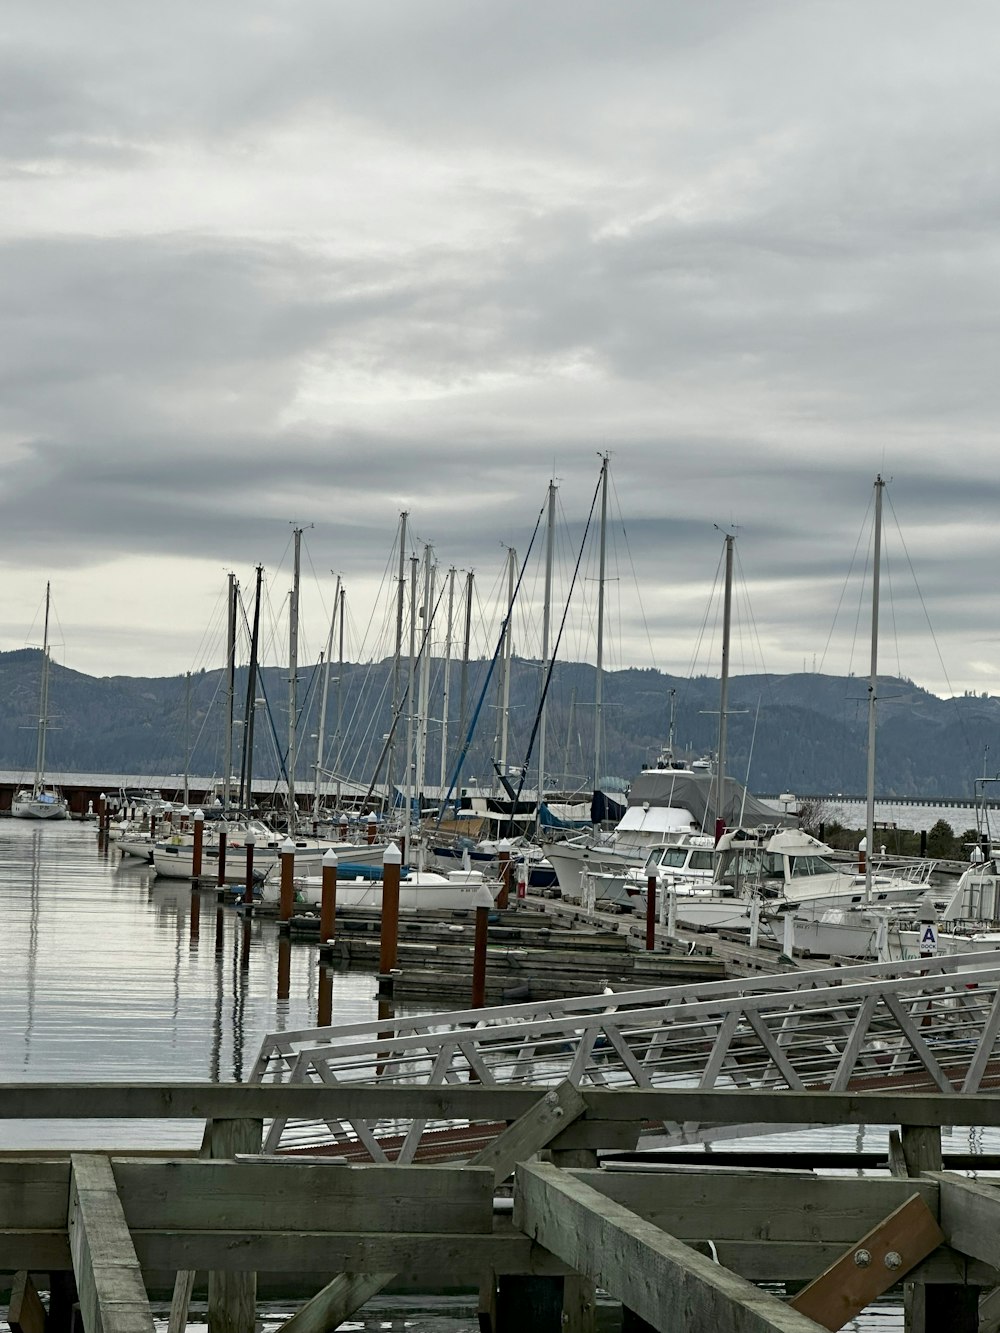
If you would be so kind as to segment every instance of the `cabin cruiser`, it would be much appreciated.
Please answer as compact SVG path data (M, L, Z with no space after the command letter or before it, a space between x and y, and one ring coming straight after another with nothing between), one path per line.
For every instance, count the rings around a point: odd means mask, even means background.
M725 779L725 789L720 798L718 777L708 761L697 761L691 765L674 759L669 751L663 751L655 765L641 770L630 786L625 811L613 831L606 835L597 830L546 846L546 854L556 874L562 895L574 899L583 899L583 873L613 874L641 868L654 847L681 842L693 835L713 836L718 825L736 825L742 822L775 824L775 810L750 795L742 785L730 778Z
M697 887L705 888L712 880L715 862L714 839L705 834L683 834L677 841L652 847L643 866L608 872L586 869L582 875L583 903L598 909L645 912L649 879L654 878L660 891L674 886L681 892L691 892Z

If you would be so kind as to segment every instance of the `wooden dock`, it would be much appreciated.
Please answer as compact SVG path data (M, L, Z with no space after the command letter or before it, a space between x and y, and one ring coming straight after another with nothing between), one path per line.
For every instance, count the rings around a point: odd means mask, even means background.
M148 1293L173 1291L170 1333L183 1333L192 1292L207 1292L210 1333L252 1333L257 1302L276 1290L302 1301L284 1333L328 1333L393 1281L419 1282L428 1290L466 1284L479 1292L480 1325L488 1333L591 1333L597 1283L629 1311L630 1328L676 1333L805 1333L839 1328L894 1283L906 1284L910 1333L983 1333L997 1328L1000 1281L1000 1189L943 1169L940 1133L942 1125L1000 1127L1000 1099L992 1095L772 1092L578 1088L566 1082L554 1087L245 1085L19 1085L0 1088L0 1119L193 1119L206 1122L202 1154L65 1151L0 1155L0 1251L11 1292L10 1326L17 1333L71 1333L75 1307L87 1333L153 1333ZM823 1175L803 1152L797 1171L732 1171L710 1157L702 1170L661 1164L642 1171L619 1148L651 1121L744 1123L749 1115L758 1125L885 1124L898 1126L887 1145L888 1174ZM260 1154L263 1121L296 1116L397 1122L443 1115L494 1131L469 1162L445 1165L345 1165L337 1160ZM507 1181L514 1212L497 1211L496 1192ZM754 1283L788 1283L784 1299Z

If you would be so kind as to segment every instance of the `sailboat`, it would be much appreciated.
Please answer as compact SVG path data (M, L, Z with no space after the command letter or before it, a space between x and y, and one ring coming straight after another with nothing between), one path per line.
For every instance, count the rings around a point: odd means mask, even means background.
M56 820L68 818L68 804L57 789L46 785L44 777L48 721L49 649L50 583L46 584L45 613L35 771L32 787L19 790L14 795L11 808L12 817Z

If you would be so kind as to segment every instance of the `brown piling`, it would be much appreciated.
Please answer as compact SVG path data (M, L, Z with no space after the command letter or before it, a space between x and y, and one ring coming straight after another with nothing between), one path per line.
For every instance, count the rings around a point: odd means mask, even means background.
M481 1008L485 1006L486 984L486 969L489 913L493 906L492 893L483 885L477 893L476 900L472 990L471 1008Z
M377 821L374 812L369 812L367 819L367 842L369 846L375 843L377 835Z
M218 826L218 857L217 888L222 889L225 883L227 846L228 840L228 824L223 819Z
M196 879L200 878L202 871L204 828L204 812L200 809L195 811L193 825L192 878Z
M505 839L498 844L498 857L499 875L501 882L501 888L495 905L501 909L507 909L509 905L509 900L512 868L510 843Z
M338 863L338 858L331 848L324 854L322 865L320 936L321 944L334 938L336 925L336 906Z
M243 901L246 906L253 906L253 867L255 838L252 831L248 830L245 836L245 844L246 866L245 885Z
M294 899L294 875L295 845L290 838L286 838L280 848L280 878L279 919L284 922L290 921L292 915Z
M647 883L646 925L645 940L645 951L653 951L655 947L656 899L656 887L657 883L655 875L649 875Z
M397 957L400 871L401 859L400 850L393 844L388 844L383 855L383 869L379 977L379 994L391 997L393 986L392 974L396 967Z

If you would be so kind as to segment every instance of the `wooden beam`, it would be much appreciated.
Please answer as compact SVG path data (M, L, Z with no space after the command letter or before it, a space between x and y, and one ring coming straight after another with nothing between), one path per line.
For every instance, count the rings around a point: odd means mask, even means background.
M256 1322L256 1271L234 1271L213 1268L209 1271L208 1288L208 1333L254 1333ZM259 1153L262 1141L262 1122L252 1116L222 1120L216 1119L206 1124L205 1141L208 1158L233 1160L238 1153ZM175 1296L179 1296L175 1285Z
M117 1192L110 1161L106 1156L75 1153L71 1159L71 1180L68 1215L68 1230L73 1266L86 1333L153 1333L153 1321L138 1261Z
M482 1122L513 1121L528 1111L550 1089L464 1085L382 1087L333 1085L172 1083L166 1084L21 1084L0 1086L0 1119L231 1119L235 1118L370 1119L382 1118L470 1119ZM841 1094L793 1091L609 1088L588 1088L582 1091L587 1113L580 1121L696 1121L723 1124L770 1123L774 1125L841 1123L1000 1127L1000 1098L990 1094L900 1093L865 1092Z
M915 1267L944 1241L944 1235L921 1196L916 1193L847 1251L841 1258L794 1297L790 1305L833 1333L858 1314Z
M530 1110L512 1125L491 1144L471 1159L471 1164L492 1168L495 1183L504 1181L519 1162L541 1150L584 1110L584 1101L579 1091L565 1081L538 1098ZM351 1271L343 1272L307 1303L280 1328L279 1333L329 1333L387 1285L399 1269L395 1267L363 1276Z
M960 1251L995 1267L1000 1267L1000 1190L994 1185L957 1176L950 1173L940 1172L930 1176L940 1184L940 1224L949 1244Z
M542 1163L517 1166L514 1223L576 1270L584 1273L661 1333L710 1328L719 1333L815 1333L815 1322L700 1254L582 1182L571 1173Z

